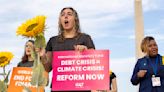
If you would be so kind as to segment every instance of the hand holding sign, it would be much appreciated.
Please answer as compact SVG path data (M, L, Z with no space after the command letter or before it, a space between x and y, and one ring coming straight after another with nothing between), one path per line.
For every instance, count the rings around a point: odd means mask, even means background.
M100 89L102 90L109 89L109 73L108 75L109 67L109 51L107 50L86 50L82 52L72 51L65 51L53 52L53 74L52 85L52 89L53 91L62 90L83 90ZM63 85L68 85L66 86L61 86Z

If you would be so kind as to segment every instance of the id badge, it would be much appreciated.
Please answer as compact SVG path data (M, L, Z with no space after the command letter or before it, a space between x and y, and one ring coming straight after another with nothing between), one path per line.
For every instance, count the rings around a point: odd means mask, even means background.
M160 77L152 77L152 85L153 87L157 86L161 86L161 84Z

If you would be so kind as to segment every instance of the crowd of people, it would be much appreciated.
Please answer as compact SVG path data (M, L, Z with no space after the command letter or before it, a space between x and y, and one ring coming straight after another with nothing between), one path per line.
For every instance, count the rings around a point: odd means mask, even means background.
M40 55L41 61L47 73L51 72L52 69L52 65L53 51L68 51L73 50L82 52L82 51L90 49L95 51L95 46L91 36L85 33L81 32L80 26L80 22L77 11L71 7L66 7L61 10L61 11L59 15L58 28L58 35L51 37L47 43L46 48L35 48L33 40L28 40L25 45L25 50L21 62L19 62L17 66L20 67L32 67L34 62L34 60L31 55L31 50L36 50ZM164 68L162 60L162 56L158 53L158 46L154 38L150 36L146 36L142 41L141 45L141 49L144 54L145 52L145 56L137 60L131 79L131 83L134 85L138 85L139 83L139 92L163 92L164 90ZM59 91L62 92L116 92L118 91L117 87L117 83L116 74L110 70L109 75L109 81L110 79L109 86L109 90L95 90L71 91ZM53 90L50 92L59 92L57 91L53 91Z

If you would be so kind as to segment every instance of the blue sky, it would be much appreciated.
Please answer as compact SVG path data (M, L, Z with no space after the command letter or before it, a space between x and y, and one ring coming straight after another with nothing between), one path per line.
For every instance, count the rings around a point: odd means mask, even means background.
M24 22L28 19L32 18L38 15L43 15L47 16L46 25L47 25L47 29L45 33L46 40L48 41L51 36L57 35L58 31L57 29L58 25L58 18L60 10L64 7L69 6L73 7L79 14L82 32L84 32L90 35L95 43L96 49L108 49L111 51L110 58L110 65L111 69L115 72L117 76L118 88L118 92L133 92L137 91L137 87L133 86L130 82L130 78L133 70L134 65L136 61L135 56L135 39L134 8L134 0L0 0L0 43L1 41L0 47L0 51L9 51L13 52L15 56L10 65L6 66L8 70L17 65L17 64L21 59L22 54L23 56L24 45L27 39L21 37L16 35L16 30L19 25ZM145 35L149 35L154 36L158 44L160 54L164 56L164 47L163 49L164 43L164 11L163 0L143 0L143 5L144 25ZM46 91L51 90L47 86ZM2 72L2 69L0 69L0 72Z

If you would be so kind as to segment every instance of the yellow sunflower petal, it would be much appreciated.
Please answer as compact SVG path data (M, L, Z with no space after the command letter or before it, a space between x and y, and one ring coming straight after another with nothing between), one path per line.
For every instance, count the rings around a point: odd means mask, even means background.
M10 62L14 55L10 52L0 52L0 67L3 67L10 63Z
M38 35L38 34L43 32L45 28L45 21L46 17L44 16L37 16L33 18L28 20L20 26L18 28L16 33L17 35L21 35L27 37L34 37Z

